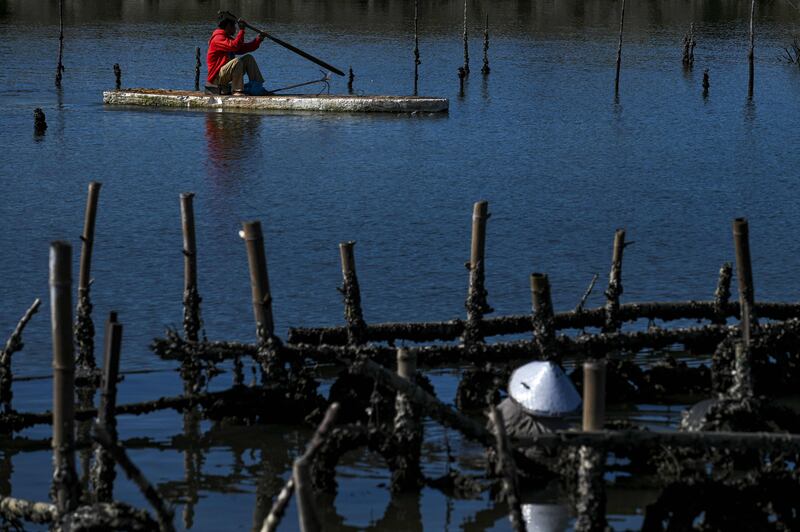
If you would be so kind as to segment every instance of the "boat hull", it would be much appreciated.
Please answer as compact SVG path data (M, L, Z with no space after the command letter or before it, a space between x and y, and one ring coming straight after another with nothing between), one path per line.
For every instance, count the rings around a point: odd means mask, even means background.
M449 99L443 98L408 96L315 95L222 96L206 94L202 92L155 89L126 89L103 92L103 100L106 105L117 105L232 110L297 111L359 113L437 113L449 111Z

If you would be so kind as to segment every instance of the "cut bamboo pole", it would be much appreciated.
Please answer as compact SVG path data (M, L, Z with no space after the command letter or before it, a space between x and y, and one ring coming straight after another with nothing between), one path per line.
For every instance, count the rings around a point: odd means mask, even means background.
M93 371L96 367L94 352L95 327L91 316L92 308L90 295L91 279L91 266L99 195L102 183L91 181L88 186L88 192L84 222L84 228L81 237L81 250L78 289L78 305L76 311L75 334L78 348L77 359L77 364L80 369L86 371Z
M512 530L516 532L526 532L526 526L521 509L517 471L510 444L507 437L502 412L493 405L489 408L489 418L494 428L499 471L502 475L503 493L509 508L509 518Z
M159 493L147 479L136 465L132 462L123 448L115 442L102 425L96 425L93 435L94 441L103 447L113 458L116 463L120 466L127 476L139 489L142 494L155 511L161 532L174 532L173 518L174 512L165 502Z
M750 20L749 27L749 44L748 59L749 67L748 90L748 98L752 100L754 95L754 41L755 37L754 30L754 18L755 14L756 0L751 0Z
M544 358L550 360L559 358L555 348L555 323L548 276L542 273L532 273L530 277L530 284L533 312L532 316L534 339L539 346L540 352L544 354Z
M751 327L754 323L753 308L755 299L749 242L749 226L746 218L738 218L733 221L733 235L734 239L739 296L742 340L749 346L751 337Z
M356 269L354 251L355 241L339 243L343 285L340 291L344 297L345 311L345 318L349 345L363 345L365 341L366 324L363 318L360 290Z
M623 39L624 19L625 11L625 0L622 0L621 9L619 31L619 38L616 62L615 91L615 95L619 95L620 76L622 51Z
M50 254L50 289L51 323L53 347L53 434L52 443L54 451L54 500L60 515L73 511L78 504L74 441L74 385L75 365L72 334L71 273L71 247L69 243L61 241L51 243Z
M584 446L578 449L578 471L577 494L575 530L579 532L604 532L607 526L606 515L606 505L605 482L603 477L604 471L605 453L601 448Z
M605 292L606 298L606 322L602 332L611 332L619 330L621 323L618 315L620 307L620 297L623 293L622 276L622 265L624 249L626 245L625 240L625 229L617 229L615 234L608 288Z
M184 293L183 297L184 313L184 332L187 340L196 343L199 339L199 332L201 327L200 308L201 299L199 295L197 277L197 255L193 201L194 193L182 193L180 197L184 263Z
M725 309L728 307L731 293L732 266L729 262L725 262L720 269L717 286L715 291L714 306L715 311L718 317L711 321L714 323L725 323L726 319L726 313Z
M468 32L468 0L464 0L464 7L463 30L464 63L463 66L464 71L467 75L470 73L469 60Z
M314 456L322 445L335 424L339 409L339 403L332 403L327 410L324 418L306 448L305 452L293 463L293 482L297 501L299 528L303 532L317 532L322 530L322 524L315 506L315 501L310 474L310 465ZM269 516L265 519L262 530L269 530L268 523L273 515L271 511Z
M751 351L748 345L741 341L736 341L735 346L734 375L734 382L732 392L733 397L740 400L748 399L753 397L753 389L751 357Z
M194 85L195 83L195 91L200 91L200 73L202 64L201 61L201 51L200 47L196 47L196 52L195 78Z
M484 76L487 76L491 71L489 64L488 49L489 51L489 16L487 12L485 19L484 35L483 50L483 65L481 71Z
M414 61L414 83L413 92L414 96L418 95L419 65L421 64L419 48L419 33L418 35L419 11L418 0L414 0L414 47L413 51Z
M274 327L272 309L272 300L270 289L261 223L257 221L243 222L243 237L246 243L251 283L251 288L254 316L257 327L257 334L260 341L266 341L274 336Z
M59 89L61 88L62 76L65 69L62 62L63 60L64 32L63 18L64 18L64 0L59 0L59 48L57 66L57 70L55 78L55 86Z
M582 425L584 431L598 431L603 430L605 421L606 371L606 362L603 360L586 361L583 366L583 420Z
M467 321L464 332L464 343L469 345L482 340L481 326L480 322L485 314L492 311L487 302L487 292L485 288L485 259L486 223L489 217L487 201L483 200L475 203L473 209L470 260L468 265L469 275L468 296L465 304L467 311Z
M115 86L116 90L120 90L121 88L121 77L122 73L120 65L116 62L113 66L113 70L115 75Z
M111 312L105 328L104 358L102 386L98 414L98 423L105 428L113 441L117 441L116 421L115 417L116 407L117 383L119 375L119 367L123 326L117 322L116 312ZM98 446L95 452L95 460L93 476L95 502L113 502L113 483L116 475L113 458L102 446Z
M0 353L0 401L2 401L4 412L8 414L14 411L11 404L13 396L12 386L13 376L11 365L12 355L23 348L22 335L24 328L38 310L41 304L41 300L37 298L24 314L20 320Z
M422 439L422 427L415 408L409 398L399 390L396 394L393 440L403 456L398 465L392 472L392 490L396 492L417 490L423 484L423 478L420 469L420 463ZM416 353L400 347L397 351L397 374L400 378L412 383L415 381L417 369L417 360Z

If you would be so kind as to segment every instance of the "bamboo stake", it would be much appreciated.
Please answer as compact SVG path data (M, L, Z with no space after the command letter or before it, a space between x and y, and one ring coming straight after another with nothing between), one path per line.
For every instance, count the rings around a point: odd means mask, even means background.
M422 485L422 474L420 470L420 462L422 438L422 426L419 422L418 416L409 398L401 392L396 392L393 438L401 455L398 466L392 472L392 491L409 491L417 489ZM414 382L416 378L417 364L417 354L401 347L397 352L397 376L409 382Z
M92 373L97 369L94 354L94 347L95 327L91 317L92 307L90 295L91 279L91 265L98 203L101 183L93 181L89 183L82 238L78 290L78 305L76 310L75 335L78 349L77 358L77 367L83 372Z
M754 41L755 37L754 32L754 21L756 0L752 0L751 3L750 22L749 27L749 44L748 59L749 65L748 98L752 101L754 94Z
M289 502L294 491L294 480L290 477L276 498L268 516L264 520L261 530L261 532L275 532L281 521L284 515Z
M548 275L540 273L532 273L530 277L530 283L533 313L532 320L534 336L534 340L539 346L540 352L544 354L544 358L548 360L552 360L560 358L555 349L555 329L554 316Z
M202 64L201 61L201 51L200 47L196 47L196 54L195 77L195 91L200 91L200 73Z
M323 420L316 430L303 455L296 459L293 465L293 477L297 501L299 526L302 532L317 532L322 530L322 525L315 506L315 498L313 493L309 470L312 459L324 442L335 423L338 415L339 403L332 403L329 407ZM266 527L266 522L272 514L271 512L263 526Z
M260 221L255 221L243 222L243 230L242 235L246 243L251 283L251 287L254 315L257 327L257 337L263 343L274 336L274 327L272 309L272 299L270 291L266 257L264 249L264 241Z
M414 48L413 52L414 58L414 96L418 95L419 65L421 64L420 57L419 47L418 24L419 20L418 11L418 0L414 0Z
M715 323L725 323L726 319L725 310L728 306L731 293L730 289L732 276L732 266L730 262L725 262L720 269L717 286L715 291L714 306L715 310L719 317L711 322Z
M57 70L55 78L55 86L60 89L61 88L62 74L65 69L62 62L63 58L63 49L64 37L63 26L64 4L63 0L59 0L59 50L58 55Z
M343 285L340 291L344 297L345 311L345 320L347 325L348 345L364 345L366 324L363 318L361 303L360 289L356 271L354 251L355 241L339 243Z
M749 226L746 218L736 218L733 223L733 231L735 250L741 321L741 336L746 345L750 346L751 332L751 326L756 322L752 312L755 298L752 273L749 240Z
M202 300L199 295L197 277L197 254L193 203L194 193L182 193L180 197L182 231L183 237L184 272L184 293L183 297L184 315L183 325L186 338L189 342L197 342L199 338L199 332L202 325L200 315L200 304Z
M623 36L624 21L625 9L625 0L622 0L621 9L620 19L619 34L619 40L617 54L616 65L615 88L615 95L619 96L619 91L621 63L622 52Z
M74 384L75 364L73 348L71 306L71 247L69 243L61 241L51 243L50 254L50 290L51 322L53 346L53 437L52 442L54 453L54 499L60 516L73 511L78 505L77 480L75 469L74 426Z
M512 530L516 532L525 532L526 526L521 509L517 472L510 444L507 437L502 412L492 405L489 410L489 418L494 428L496 443L496 448L499 462L498 467L502 475L503 487L503 493L509 508L509 518Z
M121 87L121 78L122 72L119 64L115 63L113 66L113 70L115 75L115 89L120 91Z
M751 352L749 346L742 341L736 341L735 346L734 375L734 381L731 395L735 398L741 400L749 399L753 397L753 389L751 357Z
M605 419L605 410L606 364L605 360L594 360L585 362L583 366L583 421L582 423L584 431L598 431L603 430Z
M116 400L123 325L117 322L116 312L111 312L105 330L104 360L102 388L98 413L98 423L106 429L112 441L117 442L116 419ZM113 502L113 486L116 475L113 457L102 446L98 446L95 452L95 461L93 475L95 492L94 497L95 502Z
M619 330L621 323L618 315L620 307L620 297L623 293L622 278L622 262L624 249L626 245L625 240L625 229L617 229L615 234L612 257L612 263L609 276L609 282L608 287L605 293L607 301L606 306L606 322L603 328L603 332L609 332Z
M349 69L348 78L347 89L348 87L348 94L352 94L353 92L353 85L355 77L353 72L352 65Z
M575 525L575 530L579 532L602 532L606 530L606 504L605 483L603 477L605 454L600 448L584 446L578 449L578 469L577 502L576 506L577 514Z
M464 71L467 75L470 73L469 60L468 37L468 0L464 0L464 15L463 34L464 56L464 66L463 64Z
M480 322L485 314L492 311L487 301L487 292L485 288L485 258L486 224L489 217L487 201L483 200L474 204L473 210L470 260L468 265L469 271L469 282L467 299L465 304L467 311L467 321L464 332L464 344L469 345L483 340Z
M13 410L11 403L13 396L12 387L13 375L11 365L12 355L23 348L22 333L27 324L38 310L42 301L36 297L33 303L27 310L20 320L0 353L0 401L2 401L5 413L11 413Z
M173 511L167 505L159 493L146 478L135 464L130 459L124 449L116 443L102 425L96 425L92 436L95 442L102 446L110 454L123 470L128 478L137 486L145 498L155 511L160 531L165 532L174 532L173 517Z
M484 36L483 51L483 65L481 71L484 76L487 76L491 70L489 64L488 52L489 48L489 16L487 12L485 20Z

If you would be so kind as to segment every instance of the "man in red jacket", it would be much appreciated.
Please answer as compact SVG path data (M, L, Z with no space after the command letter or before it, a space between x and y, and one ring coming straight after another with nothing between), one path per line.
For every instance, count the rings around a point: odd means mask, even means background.
M248 76L250 82L260 87L264 79L254 58L247 53L258 49L263 39L262 35L257 35L255 39L249 42L245 42L245 20L238 20L239 31L235 38L236 21L223 15L218 24L218 28L213 32L209 42L207 57L208 75L208 82L219 86L221 90L230 82L234 96L244 95L244 73ZM240 57L234 57L240 54L247 54Z

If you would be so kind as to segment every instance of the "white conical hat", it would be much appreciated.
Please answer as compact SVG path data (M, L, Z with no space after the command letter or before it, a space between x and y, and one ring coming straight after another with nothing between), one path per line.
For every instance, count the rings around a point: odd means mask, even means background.
M516 369L511 376L508 388L509 396L515 401L527 412L536 416L551 417L561 416L574 412L581 407L581 398L571 381L560 367L553 362L537 361L526 364Z

